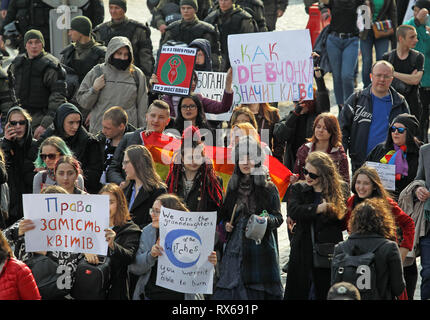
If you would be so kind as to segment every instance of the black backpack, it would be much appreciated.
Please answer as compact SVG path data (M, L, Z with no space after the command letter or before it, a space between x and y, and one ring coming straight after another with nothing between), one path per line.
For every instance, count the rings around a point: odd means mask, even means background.
M345 241L337 245L343 250L340 254L336 254L333 258L331 268L331 285L341 282L348 282L356 286L359 291L361 296L361 300L379 300L379 295L376 283L375 253L379 247L386 243L386 241L381 241L370 251L362 253L357 253L356 247L352 248L348 248L348 243ZM366 276L366 275L370 275L370 284Z
M39 292L43 300L53 300L62 299L68 294L70 290L66 289L60 289L57 283L58 278L63 274L58 272L58 264L52 259L45 255L34 253L29 259L25 261L27 265L31 270L39 290Z
M75 274L75 280L71 294L73 298L80 300L104 300L107 298L107 294L110 287L111 279L110 275L111 271L110 262L110 258L99 256L100 263L96 265L88 263L84 257L78 264Z

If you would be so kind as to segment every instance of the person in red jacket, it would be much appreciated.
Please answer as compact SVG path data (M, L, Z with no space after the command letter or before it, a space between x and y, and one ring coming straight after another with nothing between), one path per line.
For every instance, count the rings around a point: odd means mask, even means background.
M12 251L3 233L0 230L0 300L41 300L40 294L32 273L29 267L21 261L13 257Z
M404 212L390 196L383 186L376 170L370 167L363 166L356 170L352 179L351 190L354 194L348 199L347 204L348 211L345 217L345 222L347 226L352 211L355 207L357 205L365 199L372 198L379 198L386 199L386 203L389 207L395 219L396 225L398 230L397 235L397 241L401 255L402 262L404 262L407 254L413 247L415 228L415 224L412 218ZM407 284L406 289L408 297L413 298L415 287L414 281L406 281Z

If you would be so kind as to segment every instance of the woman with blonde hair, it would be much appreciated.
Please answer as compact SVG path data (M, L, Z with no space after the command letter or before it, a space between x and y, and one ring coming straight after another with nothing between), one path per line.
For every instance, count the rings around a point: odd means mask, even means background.
M264 150L265 154L270 155L272 155L272 152L269 147L265 142L262 142L260 137L257 131L252 125L251 123L247 122L241 122L233 125L230 134L230 146L228 147L234 148L237 143L242 136L249 136L253 137L255 141L259 142Z
M73 156L73 152L69 148L63 139L57 136L50 136L43 141L40 145L37 157L34 163L36 169L40 171L33 177L33 194L41 193L40 192L46 185L53 185L56 183L54 171L55 165L58 159L62 156ZM77 182L78 189L85 190L83 177L80 173Z
M123 168L126 174L126 180L128 183L124 189L124 193L128 202L128 207L133 221L141 228L152 222L149 214L149 210L152 206L156 198L160 195L167 192L167 187L156 171L154 162L151 154L146 147L139 145L131 145L124 151Z
M346 194L343 181L338 172L331 158L324 152L316 151L309 154L304 169L305 181L293 184L287 192L287 209L288 215L296 224L293 238L292 236L287 279L284 299L291 300L303 300L312 299L325 300L330 286L331 276L330 269L316 266L313 256L314 244L328 243L335 244L343 240L342 231L344 229L343 220L346 210Z

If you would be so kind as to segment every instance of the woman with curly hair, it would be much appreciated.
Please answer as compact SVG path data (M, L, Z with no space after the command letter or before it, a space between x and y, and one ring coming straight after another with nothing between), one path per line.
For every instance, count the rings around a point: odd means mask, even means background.
M56 184L54 170L57 160L62 156L73 156L73 152L69 148L63 139L57 136L51 136L44 140L40 145L36 159L34 163L36 169L40 171L33 177L33 193L35 194L39 193L46 186L52 185ZM77 182L78 189L84 190L84 181L83 176L79 174Z
M415 226L414 222L410 216L405 213L391 197L387 191L385 190L377 172L374 168L363 166L355 171L352 179L351 190L353 194L347 201L347 207L348 211L345 217L345 222L348 224L352 210L365 199L376 198L383 199L392 216L393 215L398 232L397 240L400 250L402 261L405 261L406 256L409 251L412 250L414 240ZM416 265L414 266L406 267L405 274L407 285L407 289L408 297L412 298L414 294L417 278L417 274Z
M372 291L378 294L371 299L382 300L392 300L401 295L405 288L405 282L403 278L402 263L399 249L396 243L396 226L394 218L386 204L386 200L379 198L372 198L362 201L352 212L349 227L351 234L347 240L337 245L334 254L334 261L338 255L346 252L353 255L362 254L374 251L375 257L376 284L377 290ZM362 295L362 299L366 301L366 296Z
M303 300L312 299L325 300L330 287L331 273L329 268L315 268L313 262L313 248L311 230L314 230L314 243L337 243L343 240L342 231L344 229L343 220L346 210L345 202L347 197L342 179L334 163L328 154L316 150L308 155L304 169L305 181L293 184L287 191L287 212L289 218L296 222L294 234L291 241L291 247L284 299L289 300Z

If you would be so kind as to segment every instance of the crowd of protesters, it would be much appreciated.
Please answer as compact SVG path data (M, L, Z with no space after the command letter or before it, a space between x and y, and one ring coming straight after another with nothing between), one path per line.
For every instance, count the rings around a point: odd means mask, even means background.
M421 257L421 299L430 299L430 249L427 257L427 244L430 240L430 148L428 143L430 34L428 19L430 0L416 0L410 20L404 21L404 3L393 0L322 0L316 3L323 19L331 19L329 26L321 34L314 52L314 100L295 102L291 112L281 120L277 104L260 103L235 105L229 123L207 120L206 113L223 113L231 110L233 103L233 70L229 61L227 37L232 34L275 31L277 19L287 10L288 0L173 0L147 1L152 17L150 25L161 33L160 45L187 46L197 49L195 71L226 72L225 89L221 101L212 100L194 92L198 79L194 72L189 96L179 96L157 93L151 89L159 80L154 69L159 53L153 51L150 26L146 23L127 18L127 0L109 0L109 19L104 23L103 1L89 1L82 15L71 19L69 35L72 42L61 52L61 60L50 53L49 5L40 0L26 1L2 0L0 46L2 52L11 41L9 27L12 21L20 21L19 53L6 70L0 70L0 107L3 133L0 142L0 299L81 299L73 290L78 266L83 263L95 265L109 264L110 282L103 298L113 300L184 300L193 299L240 300L413 299L418 277L416 258ZM35 229L35 222L24 217L23 194L58 193L81 195L98 194L109 196L109 227L104 231L108 247L107 256L57 251L26 252L24 233ZM215 268L212 294L200 295L177 292L157 285L158 257L164 254L160 241L160 211L162 207L188 212L216 211L217 224L214 248L207 259ZM162 172L145 141L152 136L166 136L180 142L180 147L173 153L167 175ZM204 146L223 147L231 151L232 175L219 176ZM287 181L281 182L289 187L282 197L264 161L267 155L292 172ZM287 274L285 287L281 280L278 228L286 221L290 248L289 262L282 270ZM349 277L354 264L349 261L360 261L371 270L371 285L364 289ZM261 215L268 226L258 243L244 232L251 215ZM59 266L69 269L71 289L56 287L41 281L56 275ZM394 165L394 187L390 191L372 164ZM330 72L333 76L334 94L339 115L332 113L324 75ZM373 28L358 29L358 8L370 13ZM360 51L362 56L362 90L356 84ZM281 200L287 203L286 216L281 213ZM223 132L223 140L215 139L217 129ZM307 13L313 1L304 1ZM387 33L380 36L381 24ZM374 46L377 61L372 63Z

